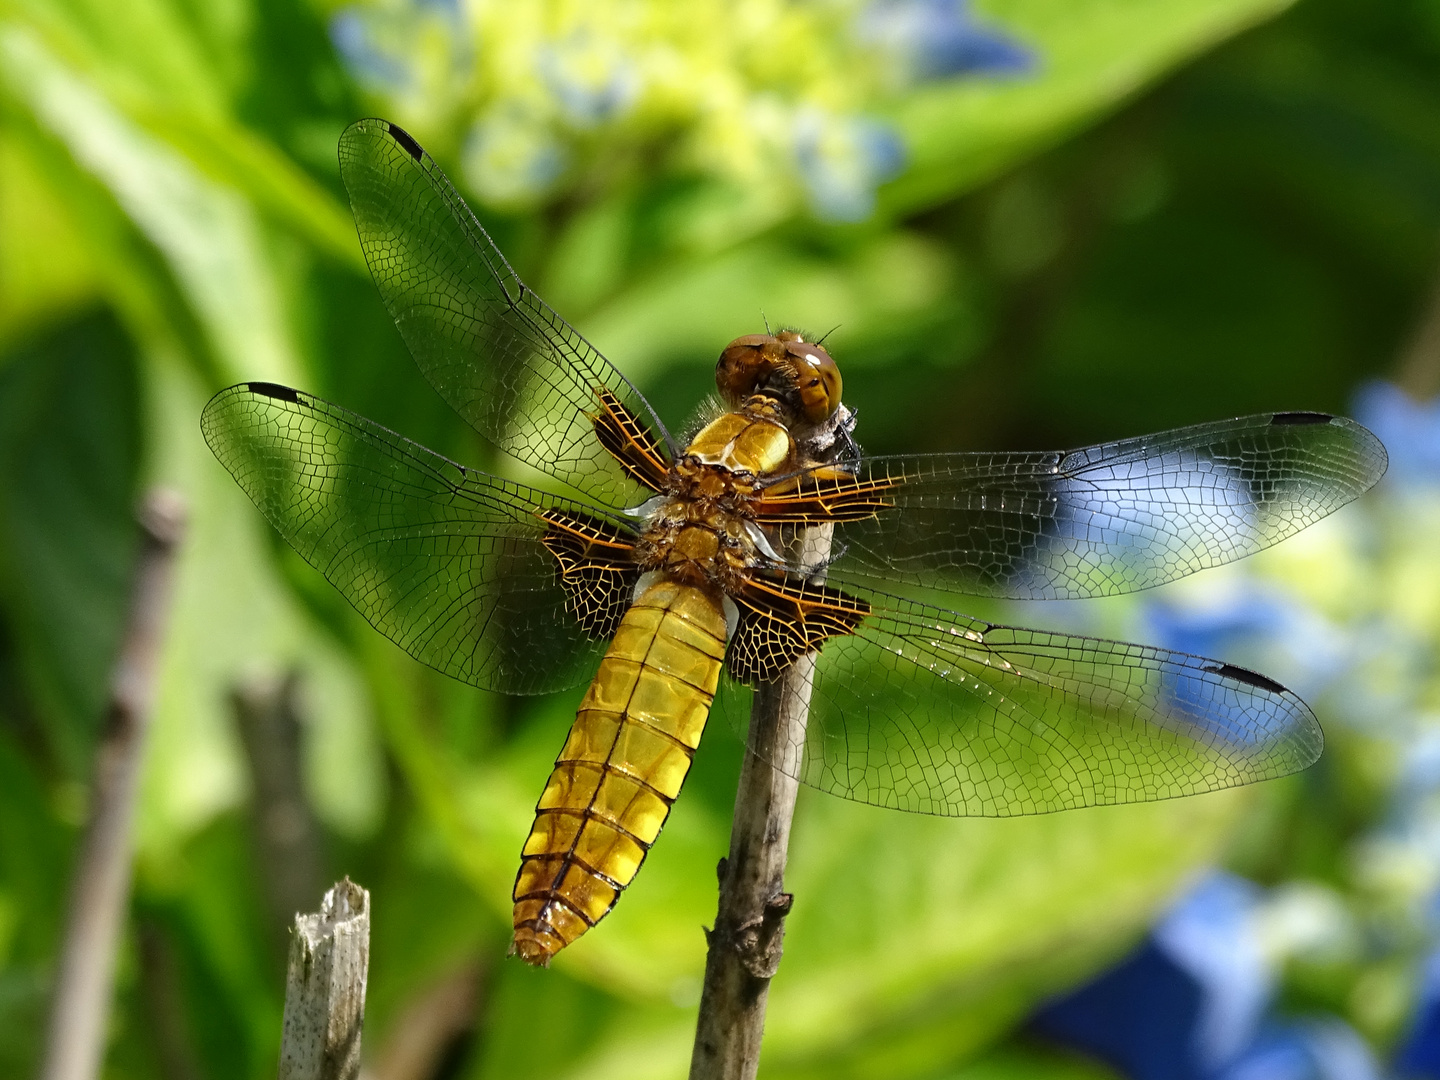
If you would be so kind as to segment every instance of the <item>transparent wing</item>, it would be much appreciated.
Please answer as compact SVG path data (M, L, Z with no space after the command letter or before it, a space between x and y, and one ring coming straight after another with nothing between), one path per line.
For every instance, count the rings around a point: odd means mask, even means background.
M590 416L600 408L598 390L610 391L630 413L670 446L669 435L639 391L580 335L522 283L432 158L404 130L383 120L369 119L352 124L342 135L339 147L340 166L366 259L386 305L423 374L447 402L489 441L521 460L610 505L632 505L645 496L596 438Z
M540 693L573 685L590 677L606 643L589 635L576 619L558 579L556 560L542 542L548 529L539 514L560 512L592 519L598 512L462 467L352 413L307 394L271 384L249 383L223 390L205 406L201 429L212 451L291 546L320 571L374 627L420 661L474 686L509 693Z
M973 594L1025 599L1092 597L1141 590L1247 556L1290 536L1356 498L1383 476L1388 461L1383 447L1371 432L1350 420L1316 413L1277 413L1206 424L1067 452L957 454L871 458L860 463L851 485L857 506L887 504L871 517L837 523L829 580L912 584ZM826 513L844 514L845 483L801 477L788 494L766 498L772 521L782 520L788 503L798 523L824 520Z
M1320 726L1302 700L1269 679L1222 662L1134 644L988 624L953 613L891 597L878 598L855 635L826 639L811 681L810 714L803 754L788 747L771 756L772 763L816 788L856 801L914 812L948 816L1010 816L1189 795L1276 777L1303 769L1319 757L1323 742ZM733 717L749 696L732 685L723 697Z

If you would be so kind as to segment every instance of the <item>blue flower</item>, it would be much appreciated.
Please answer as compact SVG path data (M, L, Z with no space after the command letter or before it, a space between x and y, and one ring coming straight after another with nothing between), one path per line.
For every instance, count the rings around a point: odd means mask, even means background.
M1245 879L1218 872L1205 879L1169 911L1151 933L1156 945L1196 982L1202 992L1194 1020L1191 1049L1196 1062L1207 1069L1232 1058L1250 1042L1274 990L1275 972L1263 949L1255 923L1255 912L1262 898L1261 890Z
M1269 1026L1245 1053L1217 1076L1215 1080L1380 1080L1380 1071L1369 1048L1355 1031L1338 1019L1325 1019Z
M587 32L576 32L563 39L551 42L540 50L538 67L547 87L554 96L566 118L577 127L588 128L626 112L639 95L640 83L635 62L620 51L613 42Z
M412 79L408 66L381 47L365 14L359 9L351 7L339 10L330 21L329 30L332 43L348 67L360 81L376 89L395 91L407 87Z
M381 94L400 94L415 89L422 80L417 78L418 57L425 51L420 44L428 38L448 43L448 63L458 71L473 61L468 35L463 31L462 16L457 0L417 0L406 6L380 9L358 5L341 8L331 19L329 29L331 40L340 56L359 81Z
M468 184L480 197L493 204L521 203L543 197L562 174L567 164L566 149L551 132L548 125L523 104L512 101L493 108L473 124L464 144L462 166Z
M1040 1008L1031 1022L1038 1032L1109 1062L1132 1080L1379 1080L1371 1052L1355 1032L1336 1018L1323 1017L1280 1023L1265 1020L1276 990L1279 961L1298 941L1274 915L1285 900L1233 875L1217 873L1204 880L1165 914L1142 945L1127 958L1086 985Z
M1354 406L1356 419L1367 426L1381 439L1390 455L1389 477L1406 483L1440 484L1440 396L1427 403L1418 402L1394 384L1376 381L1364 385L1356 396Z
M813 109L805 109L796 118L794 152L799 172L816 214L823 219L839 221L860 221L873 211L877 186L899 173L904 161L904 149L897 132L884 124L861 117L838 117Z
M1031 71L1037 62L1031 49L998 30L981 25L975 18L966 0L872 0L857 19L857 29L862 40L875 43L895 55L910 78L921 81L973 73L1022 74Z
M1273 992L1274 973L1255 931L1253 913L1261 896L1258 889L1241 878L1216 873L1176 904L1135 953L1085 986L1043 1007L1036 1015L1033 1026L1042 1033L1113 1063L1133 1080L1203 1080L1250 1045Z
M1337 627L1312 608L1275 589L1248 583L1237 590L1218 593L1205 606L1180 606L1159 599L1145 603L1143 639L1176 651L1236 662L1276 677L1303 697L1315 696L1346 676L1362 658L1352 635Z
M1395 1062L1398 1073L1408 1077L1440 1077L1440 949L1430 955L1425 965L1415 1017L1410 1032L1398 1050Z

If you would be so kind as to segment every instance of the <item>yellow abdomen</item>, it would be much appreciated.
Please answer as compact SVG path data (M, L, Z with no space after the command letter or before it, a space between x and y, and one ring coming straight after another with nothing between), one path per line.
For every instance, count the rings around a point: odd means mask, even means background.
M718 595L663 579L644 590L626 613L585 697L539 803L514 889L514 951L529 963L542 965L605 916L632 879L664 823L689 768L715 694L726 645L726 623Z

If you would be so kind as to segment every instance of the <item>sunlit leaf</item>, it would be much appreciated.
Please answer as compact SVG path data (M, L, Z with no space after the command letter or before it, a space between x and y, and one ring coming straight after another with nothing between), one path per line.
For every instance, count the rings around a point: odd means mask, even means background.
M190 161L127 118L93 86L55 57L36 35L13 26L0 27L0 49L11 92L26 99L44 124L66 142L77 159L103 180L146 235L168 258L173 273L210 334L212 347L236 378L242 371L293 382L298 371L295 350L283 321L280 301L254 209L236 189L212 181Z
M883 213L914 212L976 184L1108 112L1178 64L1234 34L1282 12L1293 0L1150 0L1122 5L1111 0L1005 0L986 7L1038 54L1038 70L1033 77L1002 80L972 80L927 84L894 112L911 157L908 169L880 192Z

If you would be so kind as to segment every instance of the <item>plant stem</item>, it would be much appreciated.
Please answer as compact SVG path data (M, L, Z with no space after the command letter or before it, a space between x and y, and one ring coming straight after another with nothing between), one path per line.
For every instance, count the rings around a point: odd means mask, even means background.
M749 744L738 785L729 856L719 864L720 894L715 926L707 935L709 947L689 1080L751 1080L757 1073L770 982L781 960L784 921L794 898L783 890L783 879L816 662L816 653L807 653L790 666L779 679L758 685L752 705ZM798 542L800 565L820 565L829 554L832 526L808 529Z
M146 497L139 514L142 541L124 635L111 680L109 703L96 757L90 809L70 893L63 944L50 1011L41 1080L91 1080L98 1075L104 1048L117 944L130 893L133 825L139 776L153 703L155 677L170 606L175 552L184 529L184 508L178 494L157 490Z

